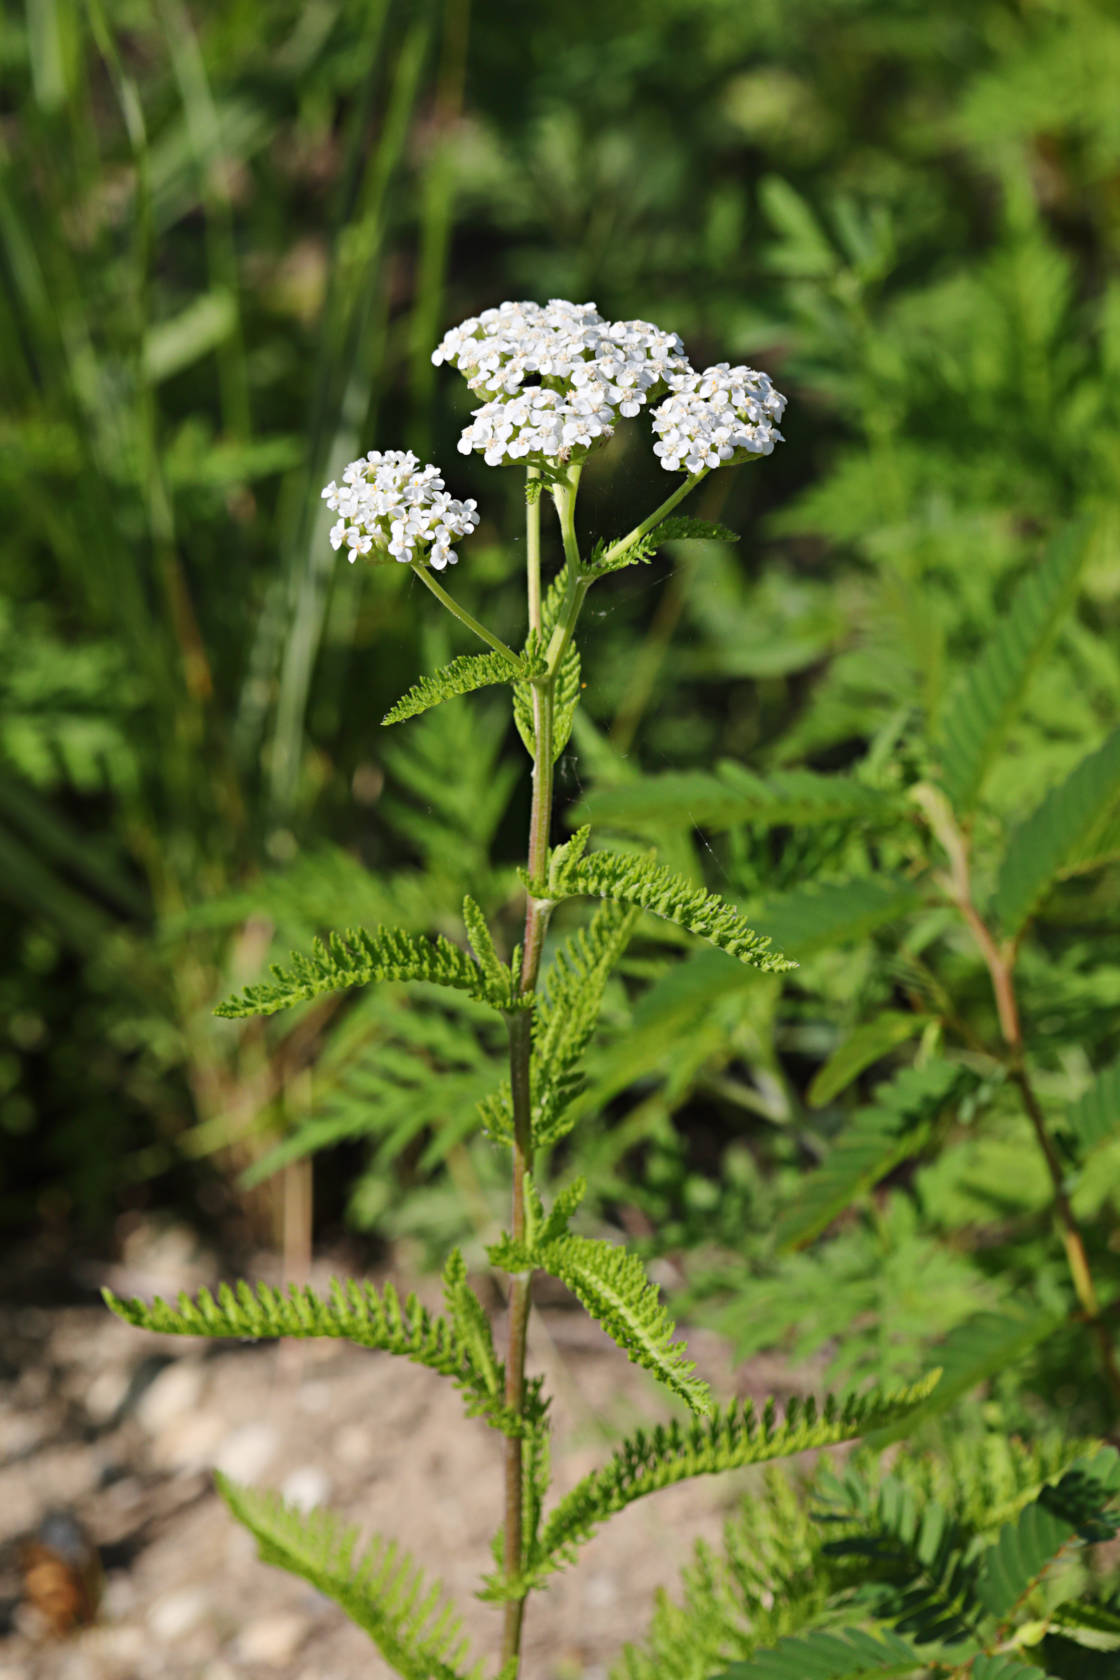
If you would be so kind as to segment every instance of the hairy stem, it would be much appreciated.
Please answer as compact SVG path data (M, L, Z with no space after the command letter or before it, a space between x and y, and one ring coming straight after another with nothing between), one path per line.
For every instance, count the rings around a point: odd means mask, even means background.
M541 562L540 539L540 499L539 494L527 502L526 521L528 618L529 631L541 629ZM527 485L539 478L539 469L531 466L527 470Z
M433 595L461 622L495 651L505 656L515 665L521 665L520 657L461 606L433 577L429 567L421 563L413 562L411 568Z

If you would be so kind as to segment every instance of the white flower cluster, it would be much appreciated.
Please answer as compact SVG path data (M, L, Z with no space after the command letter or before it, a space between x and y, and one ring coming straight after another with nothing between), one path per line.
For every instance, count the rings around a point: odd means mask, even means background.
M451 541L469 534L479 523L475 500L457 501L446 492L439 470L430 464L419 469L419 460L412 452L370 451L365 457L349 464L343 472L341 487L333 480L321 493L329 508L341 516L329 533L333 549L347 548L349 561L373 551L403 563L426 561L439 571L458 560Z
M598 438L609 437L613 430L614 411L596 390L587 389L567 398L550 388L528 387L509 398L492 400L474 411L472 422L463 432L458 445L460 453L481 452L487 465L499 465L504 462L554 460L577 449L587 451Z
M644 321L607 322L593 305L552 300L545 306L530 302L504 303L448 331L432 358L436 366L449 361L463 373L471 389L490 399L472 415L459 446L463 453L479 450L491 466L507 461L532 461L581 458L598 441L610 437L617 416L634 417L649 397L689 369L679 337Z
M772 453L775 441L784 441L776 425L784 413L786 398L774 388L768 375L750 368L720 363L699 373L692 372L671 378L672 392L652 413L652 425L659 438L653 448L665 470L693 472Z

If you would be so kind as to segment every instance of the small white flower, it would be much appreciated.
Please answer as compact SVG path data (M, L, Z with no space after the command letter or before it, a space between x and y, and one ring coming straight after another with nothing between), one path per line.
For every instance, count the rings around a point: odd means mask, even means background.
M776 441L784 441L775 423L781 419L787 399L774 388L767 374L745 367L721 363L700 372L670 373L671 394L652 411L652 425L659 438L653 448L666 471L696 472L771 454Z
M322 492L322 500L341 516L329 533L333 549L346 548L348 560L372 553L404 563L424 562L439 570L458 561L452 540L469 534L479 524L475 500L456 501L446 492L442 477L433 465L421 466L412 452L373 451L344 468L341 486L333 480Z
M459 446L463 454L477 448L489 463L580 458L611 435L618 416L631 418L675 376L691 373L680 339L645 321L607 322L591 303L577 304L555 299L543 306L533 302L506 302L448 331L432 358L436 366L449 361L462 372L470 388L487 399L464 432ZM500 412L504 406L514 410L509 430L505 429ZM518 405L530 397L530 411Z

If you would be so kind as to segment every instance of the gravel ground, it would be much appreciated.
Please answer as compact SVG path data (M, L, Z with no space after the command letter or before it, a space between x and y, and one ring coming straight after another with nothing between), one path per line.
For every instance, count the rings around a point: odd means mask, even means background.
M465 1420L451 1384L405 1362L325 1339L301 1344L231 1344L145 1336L93 1305L0 1308L0 1680L381 1680L390 1673L365 1638L334 1605L297 1580L258 1561L252 1539L232 1519L212 1489L211 1470L276 1489L303 1505L328 1504L364 1528L398 1538L455 1596L477 1652L488 1658L495 1649L498 1612L473 1597L500 1514L500 1437L477 1420ZM714 1538L744 1482L739 1476L667 1489L620 1514L529 1609L525 1680L601 1680L625 1640L641 1637L657 1587L672 1586L695 1538ZM546 1308L531 1347L532 1368L545 1371L553 1394L559 1491L602 1461L618 1434L664 1411L645 1378L579 1312L560 1303ZM105 1588L96 1621L63 1637L52 1635L26 1592L27 1543L48 1513L62 1509L78 1519L100 1551ZM760 1392L789 1374L754 1364L736 1374L720 1342L701 1333L690 1340L701 1371L720 1392ZM213 1279L197 1264L165 1274L109 1267L98 1278L123 1293L169 1292Z

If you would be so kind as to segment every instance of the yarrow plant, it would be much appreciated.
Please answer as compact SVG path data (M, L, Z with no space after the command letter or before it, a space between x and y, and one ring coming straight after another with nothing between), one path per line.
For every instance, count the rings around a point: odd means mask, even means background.
M793 967L728 904L645 856L590 849L586 828L564 844L552 844L553 767L568 738L582 687L575 631L588 590L605 574L647 558L664 540L732 534L671 511L711 471L771 454L786 401L763 373L726 364L694 372L676 335L641 320L609 322L590 303L504 303L448 332L432 359L456 367L481 399L458 447L526 470L526 638L518 652L463 609L435 578L479 521L474 501L452 499L438 470L408 453L371 451L322 492L337 519L330 541L349 558L406 563L443 606L488 647L421 679L384 718L390 725L486 685L507 684L533 769L523 939L506 957L472 898L463 903L464 944L385 928L336 932L218 1009L227 1017L262 1015L376 981L423 982L462 991L503 1018L509 1034L509 1078L478 1106L478 1125L511 1156L510 1228L489 1247L489 1262L508 1279L504 1359L457 1250L446 1260L442 1315L366 1283L336 1284L327 1298L294 1286L286 1293L242 1284L169 1305L107 1299L132 1323L165 1332L230 1337L338 1336L424 1364L457 1384L468 1411L504 1437L504 1517L481 1596L502 1606L503 1632L497 1674L511 1680L519 1673L525 1603L614 1512L672 1482L838 1442L905 1417L926 1397L929 1382L889 1394L877 1392L757 1413L749 1402L715 1407L637 1256L572 1228L585 1186L567 1183L547 1203L534 1164L575 1125L574 1100L606 983L643 911L659 916L760 972ZM363 1553L326 1512L305 1513L219 1477L219 1487L234 1513L257 1536L264 1556L331 1594L372 1637L389 1663L410 1680L466 1674L457 1621L444 1599L394 1547L376 1539ZM526 1373L527 1329L537 1271L561 1280L625 1353L691 1414L691 1421L634 1433L604 1464L549 1507L549 1404L540 1379ZM660 464L685 480L633 530L584 554L576 531L576 499L584 463L622 421L634 421L649 406ZM548 590L543 587L541 513L546 490L557 516L562 562ZM561 905L593 900L593 915L545 959L550 923Z

